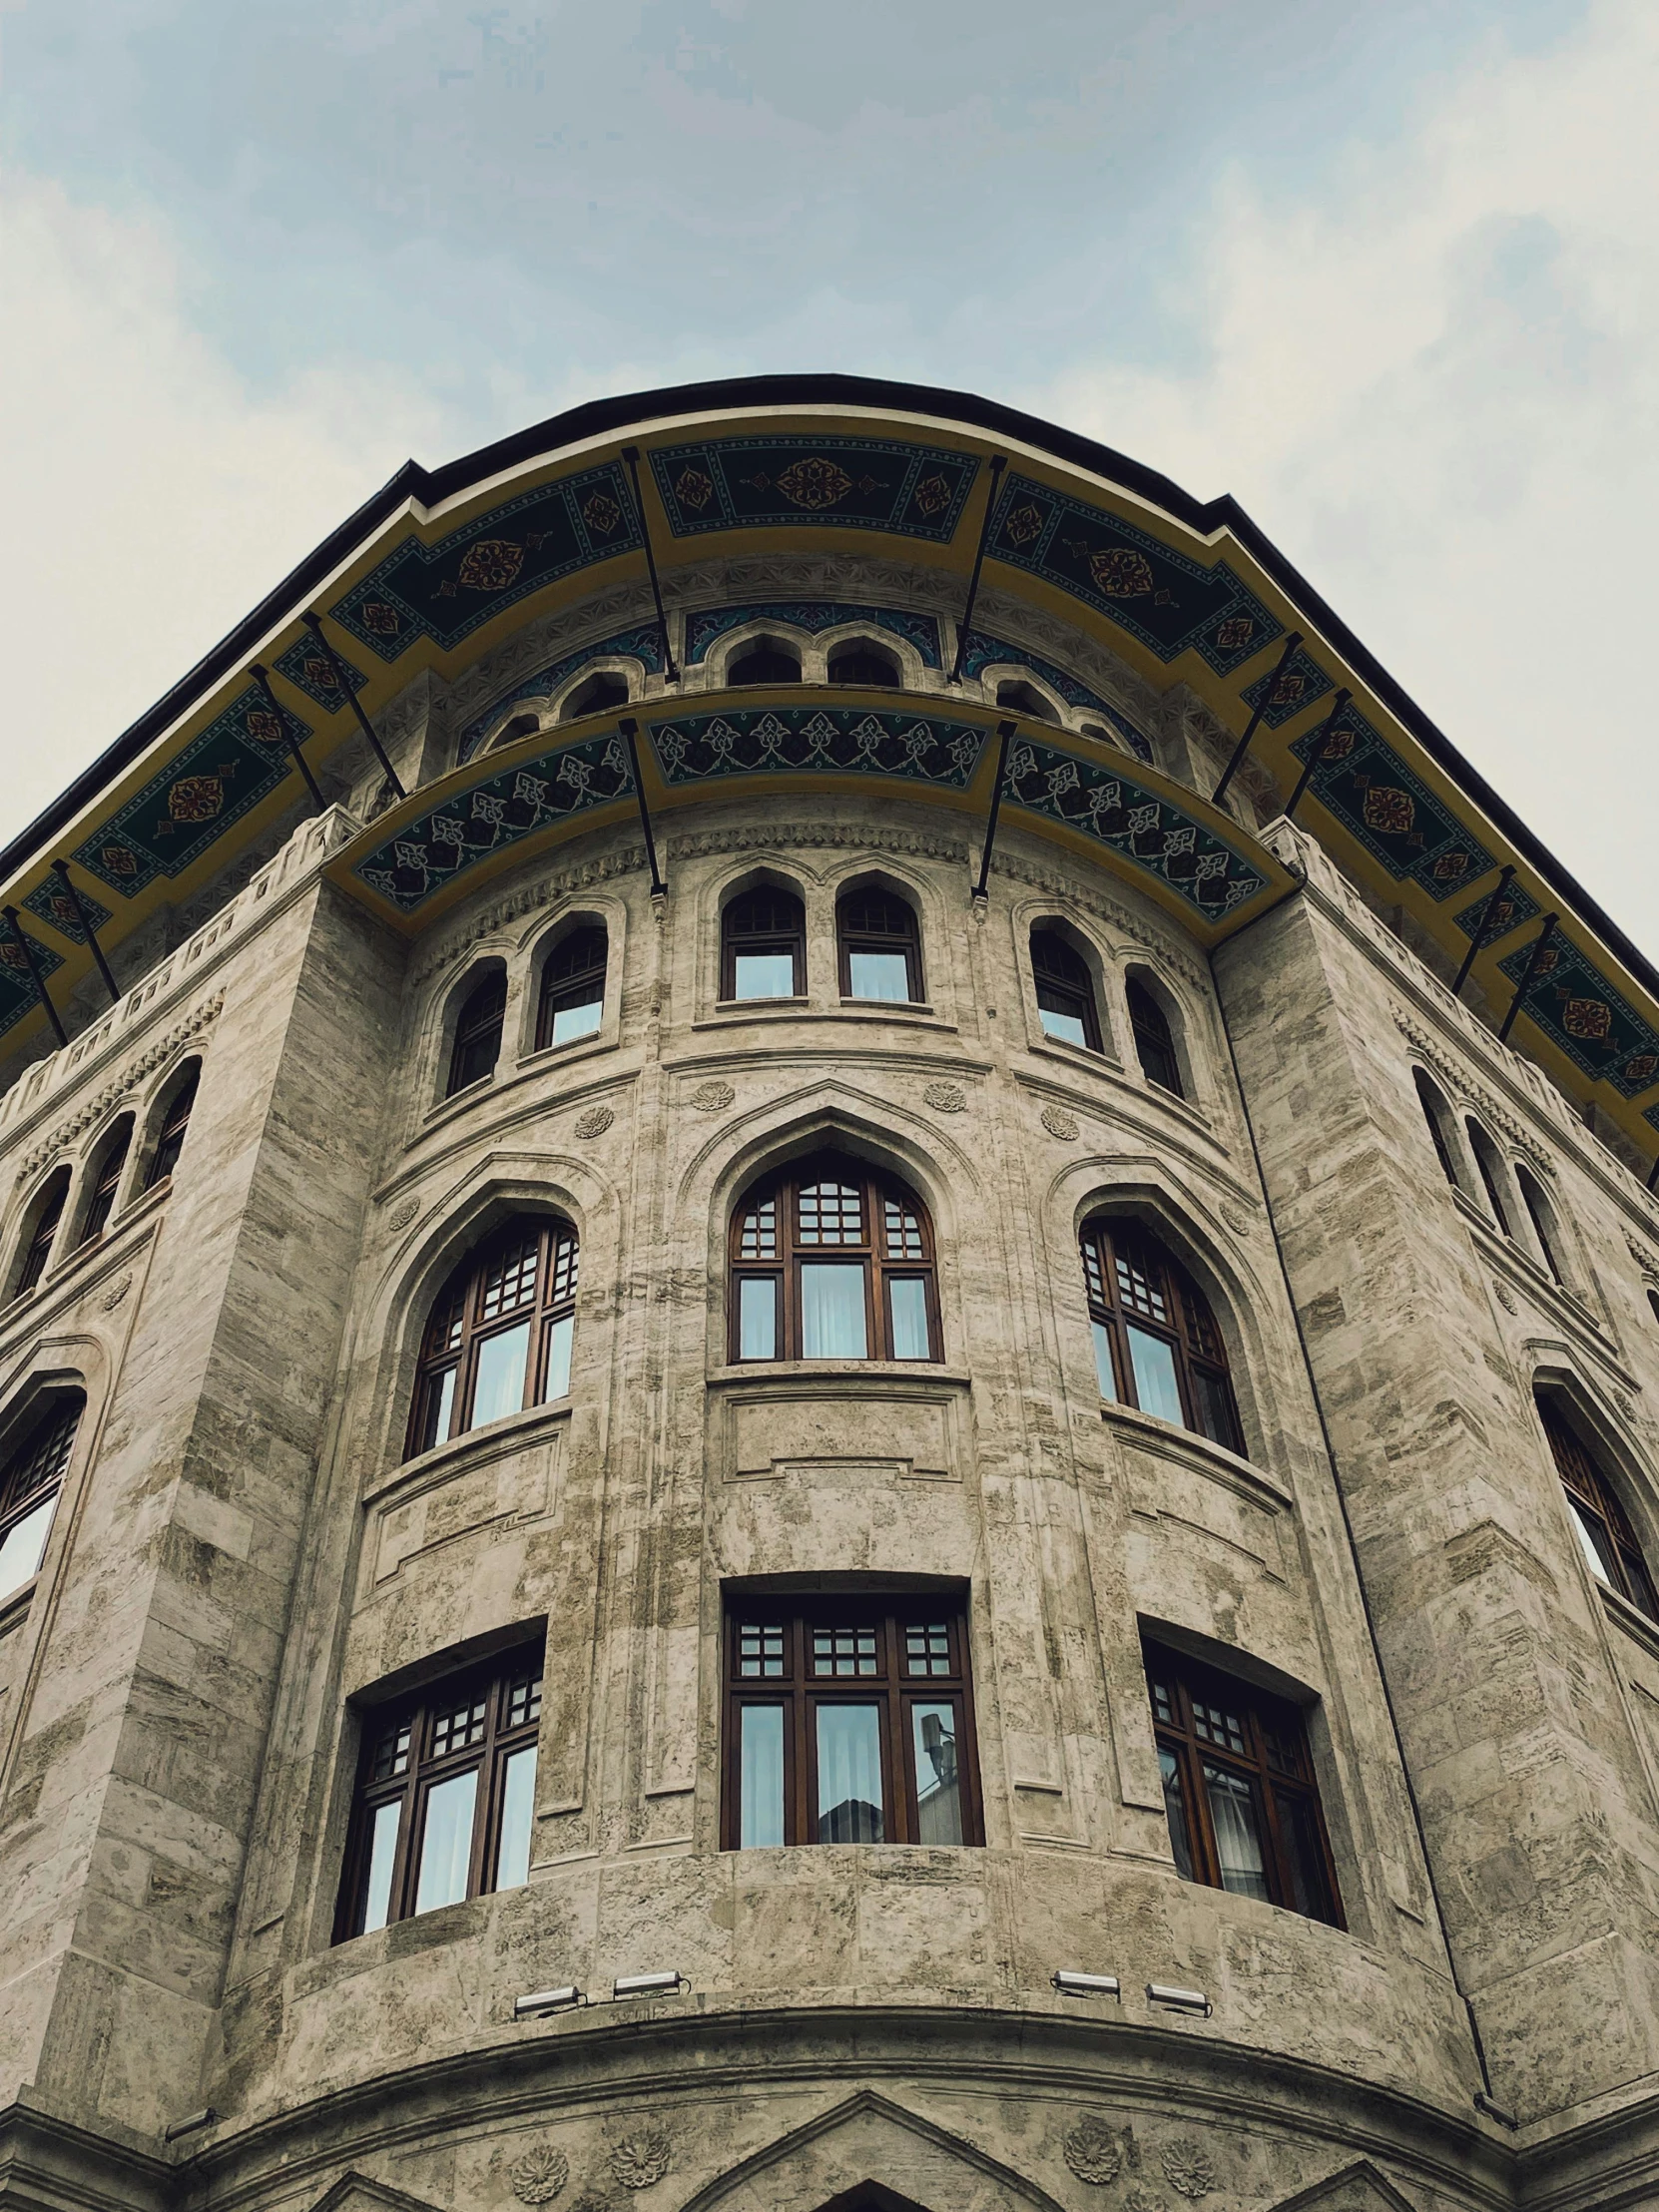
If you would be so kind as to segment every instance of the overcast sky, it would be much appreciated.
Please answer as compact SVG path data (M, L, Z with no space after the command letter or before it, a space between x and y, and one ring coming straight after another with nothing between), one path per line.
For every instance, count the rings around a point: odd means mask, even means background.
M432 464L589 396L708 375L823 367L966 386L1095 434L1208 496L1230 490L1649 953L1659 955L1658 752L1644 650L1656 629L1649 541L1659 488L1659 11L1650 0L2 0L4 160L0 178L7 676L0 836L11 834L406 456Z

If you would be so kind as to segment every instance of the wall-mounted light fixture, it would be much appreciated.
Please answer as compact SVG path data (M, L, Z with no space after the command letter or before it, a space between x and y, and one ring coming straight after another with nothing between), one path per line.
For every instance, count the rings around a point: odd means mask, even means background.
M1209 2017L1213 2011L1213 2005L1205 1992L1190 1988L1149 1982L1146 1986L1146 1996L1149 2003L1187 2014Z
M1062 1994L1080 1997L1110 1997L1121 2001L1120 1979L1114 1975L1095 1974L1066 1970L1056 1970L1051 1977L1051 1985Z
M585 2002L584 1993L576 1984L541 1989L523 1994L514 2000L513 2015L515 2019L533 2017L577 2006Z
M209 2106L166 2125L163 2140L172 2141L212 2124L218 2116L215 2107Z
M690 1988L690 1981L677 1970L656 1971L616 1977L613 1984L613 1998L619 1999L675 1993L683 1986Z

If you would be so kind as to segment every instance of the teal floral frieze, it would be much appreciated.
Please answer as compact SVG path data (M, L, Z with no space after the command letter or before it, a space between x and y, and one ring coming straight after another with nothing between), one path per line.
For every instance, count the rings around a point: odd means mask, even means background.
M1521 1008L1588 1077L1607 1081L1626 1098L1635 1097L1659 1079L1659 1034L1614 990L1584 953L1558 933L1551 933ZM1500 971L1516 986L1526 975L1536 935L1499 962Z
M944 717L863 709L811 706L682 716L650 726L652 745L666 782L673 786L734 775L829 772L879 775L962 789L970 782L986 742L986 730Z
M1349 704L1330 726L1323 722L1290 748L1299 764L1318 754L1309 791L1394 878L1414 881L1438 901L1486 875L1496 865L1488 851L1408 768L1359 710Z
M38 1003L38 996L25 951L10 931L0 932L0 1034L5 1033ZM37 935L31 935L30 942L42 979L47 978L63 965L63 957Z
M979 465L975 456L893 439L780 434L706 440L655 449L649 458L671 529L677 538L743 526L777 526L803 523L880 530L942 544L949 543Z
M49 924L76 946L85 946L88 936L76 907L54 872L45 878L21 900L23 908ZM94 897L84 884L76 884L81 908L95 931L111 918L111 910Z

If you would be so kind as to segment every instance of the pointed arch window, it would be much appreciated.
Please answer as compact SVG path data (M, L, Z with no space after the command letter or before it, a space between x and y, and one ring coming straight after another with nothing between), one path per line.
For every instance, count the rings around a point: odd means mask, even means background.
M77 1247L89 1245L103 1235L114 1207L131 1144L133 1125L131 1117L125 1117L105 1142L96 1158L91 1191Z
M1588 1447L1555 1405L1540 1398L1539 1409L1581 1549L1593 1576L1654 1620L1659 1621L1659 1596L1629 1517Z
M839 897L836 912L842 996L858 1000L891 1003L919 1003L923 996L918 928L915 913L905 900L874 888L853 888Z
M468 993L457 1016L445 1095L452 1096L493 1074L500 1053L507 994L506 976L500 969L486 974Z
M1049 725L1059 725L1061 718L1054 705L1033 685L1025 680L1011 679L999 682L996 692L996 705Z
M1084 958L1057 929L1038 927L1031 932L1031 962L1041 1025L1046 1035L1099 1053L1103 1047L1093 978Z
M1482 1126L1470 1116L1465 1125L1475 1164L1493 1216L1499 1229L1506 1238L1514 1237L1502 1190L1503 1168L1496 1146Z
M1437 1161L1447 1183L1454 1189L1461 1187L1453 1152L1449 1121L1449 1111L1437 1088L1421 1068L1412 1068L1413 1081Z
M730 1357L736 1362L790 1359L927 1361L939 1358L932 1229L922 1203L901 1183L838 1155L823 1155L751 1187L734 1212L731 1234Z
M729 1001L748 1001L799 996L806 990L805 911L802 900L793 892L767 884L730 899L722 913L722 999Z
M802 667L798 654L771 639L757 639L727 667L728 686L771 685L796 685L802 682Z
M554 945L543 966L536 1035L537 1049L566 1044L597 1033L602 1025L608 952L607 932L602 924L589 924L571 930Z
M33 1579L44 1555L61 1486L72 1454L85 1398L78 1392L57 1392L46 1401L0 1469L0 1604Z
M628 704L630 694L627 678L618 672L598 671L588 677L571 692L561 707L559 721L566 722Z
M1138 1057L1146 1080L1179 1098L1184 1096L1179 1060L1167 1014L1151 988L1132 975L1126 980L1126 998Z
M575 1230L558 1218L519 1217L478 1249L451 1275L434 1305L423 1339L406 1455L411 1456L518 1410L560 1398L569 1393L578 1255Z
M1516 1162L1516 1180L1522 1201L1546 1266L1553 1280L1559 1285L1564 1280L1559 1260L1549 1202L1539 1182L1527 1167Z
M901 679L897 664L890 654L866 639L858 638L846 641L832 648L828 659L828 679L830 684L868 688L899 688Z
M1140 1225L1118 1217L1096 1217L1081 1233L1082 1260L1102 1397L1150 1412L1242 1453L1244 1441L1223 1339L1207 1300L1177 1260Z
M145 1189L152 1189L169 1180L175 1171L184 1146L199 1087L200 1062L191 1065L178 1082L164 1113L155 1151L146 1178Z
M54 1171L35 1207L32 1227L23 1252L13 1296L20 1296L30 1291L39 1283L48 1265L70 1188L70 1169L64 1166Z

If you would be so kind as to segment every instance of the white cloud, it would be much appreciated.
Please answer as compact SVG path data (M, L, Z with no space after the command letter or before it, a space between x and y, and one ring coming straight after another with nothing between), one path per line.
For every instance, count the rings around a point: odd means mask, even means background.
M1189 377L1102 367L1062 372L1030 403L1166 470L1200 496L1229 488L1461 749L1644 946L1659 954L1659 772L1649 700L1653 618L1649 549L1659 489L1659 14L1639 1L1595 8L1572 39L1548 56L1522 59L1497 48L1427 95L1399 144L1339 148L1317 198L1271 202L1236 172L1223 185L1196 248L1194 318L1209 348Z
M10 639L0 837L14 834L136 716L155 701L298 559L411 454L441 446L439 409L406 379L371 367L312 372L270 397L250 389L192 325L175 254L152 224L75 204L56 187L13 174L3 196L5 328L0 357L0 461L8 505L2 592Z

